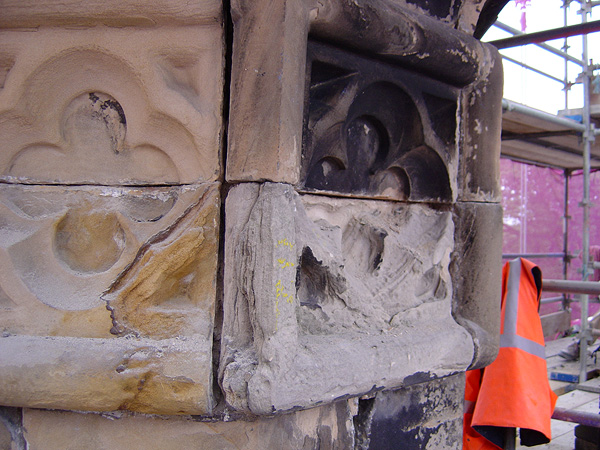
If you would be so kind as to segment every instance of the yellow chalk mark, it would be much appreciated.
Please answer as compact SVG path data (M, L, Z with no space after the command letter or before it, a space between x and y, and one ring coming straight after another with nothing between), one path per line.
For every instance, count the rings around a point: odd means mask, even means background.
M289 267L294 267L295 264L292 262L290 262L283 258L281 258L276 261L281 265L280 267L281 269Z
M275 329L277 332L278 326L278 319L280 314L279 305L279 298L284 298L288 304L293 304L294 297L293 294L288 293L281 279L279 279L275 284L276 291L275 302L275 312L276 318ZM295 287L295 282L291 282L293 290Z
M277 246L285 246L291 248L289 249L293 248L294 244L290 243L287 239L286 237L285 239L277 241Z

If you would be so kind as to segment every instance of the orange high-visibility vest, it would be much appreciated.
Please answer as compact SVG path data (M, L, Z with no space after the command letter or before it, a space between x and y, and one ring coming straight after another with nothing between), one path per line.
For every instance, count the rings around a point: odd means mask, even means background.
M502 449L486 439L472 428L472 419L478 395L480 390L481 378L483 370L476 370L468 371L466 375L465 396L465 400L463 422L463 450L502 450Z
M498 355L494 362L484 369L468 371L465 395L465 417L462 449L475 450L504 448L505 428L520 428L520 437L522 445L538 445L551 441L551 418L557 398L548 383L544 338L538 311L542 285L542 276L540 268L528 260L520 258L506 263L503 268L500 347Z

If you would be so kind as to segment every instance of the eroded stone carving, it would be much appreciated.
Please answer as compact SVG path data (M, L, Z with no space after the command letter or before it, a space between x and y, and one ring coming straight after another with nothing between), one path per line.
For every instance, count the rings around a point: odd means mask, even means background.
M397 67L375 62L335 48L309 41L310 84L306 109L303 149L302 186L308 189L321 190L355 195L398 199L450 201L452 197L450 178L452 164L456 157L455 143L457 104L457 90L424 77L418 77Z
M122 335L133 333L137 335L165 338L200 334L206 341L206 347L210 348L216 291L219 207L217 191L213 189L203 194L196 202L188 206L184 213L168 228L154 235L140 247L134 259L113 283L103 296L108 303L114 325L111 332Z
M2 217L5 232L1 252L5 267L12 268L13 273L7 272L2 286L5 292L23 284L29 293L26 297L57 309L74 311L90 309L103 304L99 297L114 281L135 260L136 254L143 251L159 253L158 245L153 245L154 241L165 247L163 253L174 252L172 246L183 245L179 239L195 240L196 254L201 247L215 268L216 236L218 209L214 187L162 188L149 189L94 187L85 188L17 186L5 184L0 191ZM21 304L25 301L22 295L13 295L14 300ZM179 231L184 221L191 229ZM206 275L208 280L212 283L213 276ZM162 269L169 269L164 260ZM192 239L185 234L195 233Z
M193 6L122 3L99 7L42 2L6 5L6 15L12 18L10 27L3 20L0 35L0 133L4 141L0 157L0 309L0 360L0 403L6 405L100 411L121 409L162 414L209 414L213 408L212 375L212 344L217 271L220 200L223 48L220 3L209 0ZM67 27L39 26L41 18ZM151 27L131 26L147 22Z
M0 93L0 131L5 141L0 157L0 179L11 182L67 184L87 183L109 185L136 184L175 184L216 180L220 172L219 148L221 127L222 72L220 30L218 26L201 26L194 29L132 30L39 30L33 38L30 33L15 31L2 33L2 47L10 50L0 60L12 76L7 78Z
M453 246L453 226L451 213L422 206L298 195L288 186L268 183L263 185L240 185L229 193L226 209L226 253L224 333L221 358L221 382L228 403L236 408L262 414L299 407L307 407L345 395L358 395L372 389L402 385L407 377L422 371L432 378L463 370L473 358L473 343L467 332L451 318L452 285L448 270L449 259Z
M0 329L5 335L0 341L0 400L1 404L84 410L105 410L122 409L169 414L188 413L205 414L212 409L212 337L216 291L219 216L220 201L217 184L162 188L23 186L4 184L0 190L0 216L4 232L0 250L0 308ZM22 368L33 364L39 369L25 372Z
M354 447L352 415L355 411L351 401L342 401L293 414L280 415L266 420L251 418L246 420L201 422L188 417L169 417L134 415L119 413L103 415L61 411L25 410L23 416L23 428L30 450L64 450L68 444L79 448L93 448L97 450L109 450L117 448L127 448L131 450L145 450L149 448L159 448L163 450L202 449L237 450L317 449L346 450Z

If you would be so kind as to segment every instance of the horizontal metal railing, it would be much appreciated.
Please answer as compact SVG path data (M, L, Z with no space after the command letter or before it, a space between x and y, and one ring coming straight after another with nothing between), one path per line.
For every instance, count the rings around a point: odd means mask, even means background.
M570 422L581 424L593 427L600 428L600 414L580 411L571 410L564 408L556 407L552 416L553 419Z
M543 282L543 291L548 292L571 293L577 294L600 295L600 282L588 281L558 280L545 280Z
M556 252L552 253L507 253L502 255L502 259L513 259L521 257L522 258L563 258L566 254L563 252Z

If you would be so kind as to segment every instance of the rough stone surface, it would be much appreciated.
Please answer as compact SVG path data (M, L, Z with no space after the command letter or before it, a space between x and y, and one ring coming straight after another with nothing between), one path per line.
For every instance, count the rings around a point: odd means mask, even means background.
M192 3L184 0L171 0L167 2L159 0L88 0L84 2L76 0L4 0L2 5L3 13L0 19L0 28L30 28L42 26L89 26L96 25L119 26L136 26L140 27L170 24L184 25L189 24L216 24L221 20L222 4L221 0L198 0Z
M0 337L0 402L5 405L61 409L103 411L128 410L161 414L210 414L213 406L212 391L212 368L210 346L202 336L157 340L137 338L107 339L25 336Z
M5 450L27 450L27 445L23 435L22 418L22 411L20 408L4 407L0 407L0 449Z
M475 344L475 353L471 368L480 368L492 363L498 352L500 326L501 283L502 231L502 205L470 202L456 204L454 208L455 234L456 246L452 255L451 271L454 282L454 296L453 313L457 321L471 333Z
M3 137L3 147L0 156L0 180L12 182L70 184L167 184L215 181L220 173L220 151L223 57L222 31L218 23L210 26L168 27L149 29L95 27L90 29L64 29L43 27L35 31L15 30L0 32L0 71L3 75L0 92L0 133Z
M467 331L458 325L451 316L452 283L448 269L455 238L451 213L422 206L298 195L287 185L266 183L262 185L239 185L228 194L226 209L226 259L223 339L221 353L221 384L229 404L235 408L262 414L299 407L307 407L342 396L364 393L374 388L390 388L402 385L408 377L420 372L427 377L443 376L464 370L473 358L473 343Z
M148 450L152 449L169 450L279 450L283 449L306 450L348 450L353 448L353 434L352 409L345 400L327 406L274 417L231 422L200 422L185 418L171 418L151 416L118 414L102 415L28 409L24 411L25 436L30 450L79 450L83 449L98 450Z
M404 5L400 2L389 0L360 0L349 2L328 0L318 2L311 11L311 35L326 41L395 63L412 71L461 87L468 85L476 80L481 59L482 43L467 34L455 30L452 26Z
M399 390L378 392L374 398L361 400L359 406L359 414L365 415L361 427L370 431L364 440L357 441L356 450L394 450L400 448L404 450L454 450L462 447L462 423L464 396L464 374L456 375L405 387Z
M0 219L3 225L3 237L0 247L1 272L0 287L2 291L0 325L1 331L16 334L107 337L111 327L110 314L101 296L105 292L119 326L137 334L158 336L140 325L121 323L122 309L135 308L127 320L153 323L164 328L161 337L169 332L169 337L202 333L209 339L210 327L194 328L201 321L210 321L214 305L218 242L219 199L218 185L160 188L65 187L53 186L20 186L5 184L0 187ZM136 289L135 304L123 305L123 292ZM174 323L160 322L159 317L169 314L169 309L179 317L171 317Z
M500 202L502 197L500 186L499 166L501 142L503 78L502 60L497 50L491 46L485 46L482 58L478 80L462 92L462 105L461 120L464 124L464 130L460 144L459 185L458 201L486 202Z
M21 186L6 184L0 188L0 216L5 232L0 249L1 271L0 328L6 337L1 339L0 403L15 406L34 406L94 410L128 409L156 413L208 413L212 407L212 336L216 288L220 202L217 184L166 188L144 188Z
M252 181L269 180L296 184L299 178L305 77L306 44L309 18L305 0L233 0L232 5L232 18L234 23L231 100L226 176L228 181Z
M482 8L486 0L459 1L455 0L440 0L433 2L426 0L356 0L352 3L320 0L313 7L313 14L318 20L321 14L329 18L330 10L339 10L335 13L339 15L341 11L354 11L356 14L348 14L348 18L355 17L357 21L361 15L356 13L363 10L362 19L375 29L369 32L382 35L379 39L372 39L370 43L364 45L373 45L373 41L377 42L385 36L390 44L397 44L401 42L399 30L395 33L389 32L385 34L382 30L388 31L383 25L390 23L402 23L398 18L398 12L426 15L470 35L474 32ZM366 32L358 23L355 28L363 32ZM341 24L333 22L329 25L333 27ZM364 22L364 28L370 28ZM374 17L380 21L373 21Z

